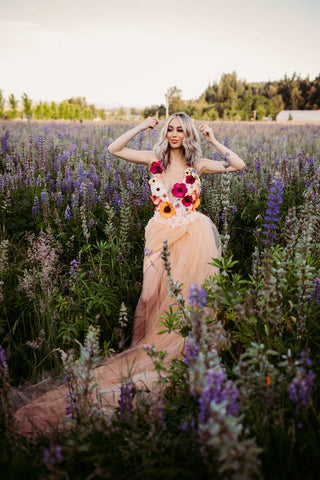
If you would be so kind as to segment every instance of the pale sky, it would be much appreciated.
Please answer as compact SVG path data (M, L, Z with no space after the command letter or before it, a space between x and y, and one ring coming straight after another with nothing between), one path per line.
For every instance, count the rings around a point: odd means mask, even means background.
M59 101L75 96L85 96L88 102L103 106L115 105L142 106L164 103L166 90L174 85L180 88L184 99L198 98L208 85L219 80L223 73L237 72L238 78L249 81L277 80L295 73L313 80L320 72L320 2L316 0L91 0L0 0L0 87L6 98L12 93L19 99L24 91L35 101Z

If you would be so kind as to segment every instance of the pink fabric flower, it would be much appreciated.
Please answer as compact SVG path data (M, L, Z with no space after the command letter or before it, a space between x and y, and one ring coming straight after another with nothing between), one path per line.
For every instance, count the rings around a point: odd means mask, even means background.
M195 179L192 175L188 175L186 178L186 182L187 184L191 184L195 183Z
M185 196L187 192L187 188L185 184L183 183L175 183L172 189L172 193L175 197L179 197L181 198L185 197Z
M192 206L193 200L192 196L188 195L183 198L182 202L184 206L189 207L191 204Z
M159 162L153 162L151 165L150 172L154 174L161 173L163 172L162 164L161 161L157 161Z

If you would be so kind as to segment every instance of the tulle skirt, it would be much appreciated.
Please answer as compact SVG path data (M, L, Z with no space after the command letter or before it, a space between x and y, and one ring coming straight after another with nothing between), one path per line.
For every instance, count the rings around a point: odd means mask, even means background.
M159 376L154 369L153 362L143 349L144 345L154 345L155 350L167 352L166 363L175 358L182 358L185 346L185 338L175 333L158 334L164 328L160 326L160 315L164 315L175 301L168 295L167 278L161 255L165 240L167 239L170 253L171 275L175 281L182 283L182 293L187 303L190 288L193 283L201 285L206 278L218 272L218 268L208 264L215 258L220 258L220 243L217 229L209 218L198 212L192 212L191 218L177 225L169 221L158 221L156 216L152 217L146 227L145 234L145 248L143 288L136 308L132 340L130 348L105 362L94 370L103 409L113 409L118 403L121 383L124 378L130 378L137 389L152 390ZM63 418L66 413L68 391L65 384L46 393L17 411L15 416L18 428L24 435L32 435L33 431L50 432L51 428L56 428L63 424Z

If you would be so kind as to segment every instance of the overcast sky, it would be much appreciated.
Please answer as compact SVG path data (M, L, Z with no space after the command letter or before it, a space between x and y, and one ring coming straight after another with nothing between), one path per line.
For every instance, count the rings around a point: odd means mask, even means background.
M180 87L184 99L198 98L209 84L220 79L222 74L236 71L239 78L249 81L277 80L294 73L313 79L320 73L320 2L315 0L88 0L0 0L0 87L6 97L12 92L19 98L24 91L35 101L59 101L74 96L85 96L88 101L103 106L111 105L140 106L164 103L165 93L170 86Z

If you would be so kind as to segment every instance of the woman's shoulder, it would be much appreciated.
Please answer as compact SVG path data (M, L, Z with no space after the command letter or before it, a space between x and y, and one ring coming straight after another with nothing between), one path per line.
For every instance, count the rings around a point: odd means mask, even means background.
M204 158L199 158L196 163L195 168L199 176L205 173L205 165L206 163Z

